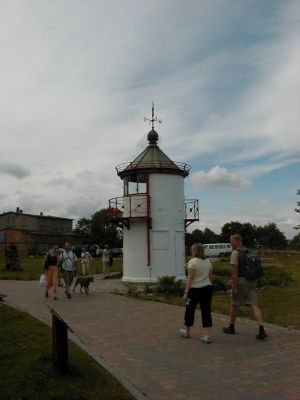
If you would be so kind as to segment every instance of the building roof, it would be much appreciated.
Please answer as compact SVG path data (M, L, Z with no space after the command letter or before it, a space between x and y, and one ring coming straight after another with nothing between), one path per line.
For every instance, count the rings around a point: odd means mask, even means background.
M16 231L26 233L24 234L43 236L66 236L70 237L72 236L76 237L80 237L81 235L74 232L73 231L69 232L46 231L37 231L25 229L17 228L6 227L4 228L0 228L0 232L9 231Z
M118 174L123 180L123 177L139 172L140 173L150 173L148 172L157 173L164 173L181 175L185 177L189 174L190 167L188 164L175 162L170 159L159 147L157 143L158 139L158 134L153 128L148 134L148 138L149 144L144 151L135 158L132 162L118 165L116 168Z
M2 212L4 213L0 214L0 217L6 215L11 214L27 216L30 216L38 218L57 219L72 221L74 220L70 218L69 218L46 215L42 214L44 215L38 214L39 215L34 214L24 213L22 212L10 211L8 212Z

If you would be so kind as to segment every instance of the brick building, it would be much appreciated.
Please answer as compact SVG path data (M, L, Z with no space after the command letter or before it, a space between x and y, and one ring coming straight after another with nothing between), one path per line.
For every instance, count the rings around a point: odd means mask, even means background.
M18 207L15 212L7 212L0 214L0 255L4 255L6 249L10 244L17 246L19 256L22 256L30 254L37 254L45 252L49 247L49 245L55 243L62 246L65 240L75 243L78 243L82 240L81 237L72 232L73 226L73 219L44 215L41 211L39 215L29 214L25 213Z

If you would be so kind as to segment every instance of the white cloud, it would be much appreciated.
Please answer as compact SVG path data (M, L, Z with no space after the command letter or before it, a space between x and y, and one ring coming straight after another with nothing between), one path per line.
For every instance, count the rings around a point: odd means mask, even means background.
M270 158L270 159L263 161L265 162L256 163L252 165L237 165L236 170L245 177L254 177L262 175L265 175L270 172L275 171L293 164L300 164L300 158L289 158L291 159L285 158L282 160L278 160Z
M252 187L252 182L239 176L235 173L230 172L225 168L219 166L215 166L207 172L201 170L196 172L192 176L192 182L195 187L200 189L204 188L205 189L215 187L228 187L240 190L246 190Z
M198 164L205 157L208 170L213 165L222 165L226 170L199 172L197 179L208 185L221 183L233 188L244 189L251 185L246 178L267 173L287 166L299 157L300 148L298 132L299 120L299 36L298 32L299 6L297 1L270 4L239 2L228 8L228 1L202 2L191 0L188 8L183 1L172 0L145 2L133 0L127 4L116 0L89 2L89 6L78 0L54 3L46 0L41 3L33 0L29 8L22 0L2 4L0 18L1 72L0 77L1 96L0 100L1 164L16 163L24 170L12 168L1 177L5 184L7 196L0 199L0 210L14 209L18 205L33 212L41 210L58 215L77 217L99 204L104 206L109 198L122 193L122 183L116 175L114 168L117 164L131 160L146 145L145 136L150 128L142 120L151 113L151 101L155 100L158 116L163 118L163 124L157 128L162 138L162 149L173 159ZM241 169L232 168L233 163L242 163ZM21 178L23 174L26 179L13 180L11 176ZM24 195L16 195L17 190Z
M197 159L202 156L209 156L215 164L220 162L224 165L236 162L256 162L254 175L262 175L274 170L288 166L292 160L300 161L300 137L299 133L300 117L299 111L300 107L300 54L298 50L300 46L300 8L298 2L288 2L270 28L272 35L245 48L238 49L228 48L213 59L206 58L203 62L207 64L205 86L200 89L200 93L206 93L206 84L210 86L212 77L218 78L222 74L225 81L232 79L237 88L228 93L227 102L221 107L215 102L211 105L214 98L212 94L207 95L203 102L201 97L192 96L194 103L191 109L198 108L198 115L199 127L192 130L188 125L185 129L190 129L189 141L182 133L176 135L174 142L175 151L182 157ZM253 72L252 83L248 85L246 73L247 67ZM197 79L195 73L189 73L189 79ZM280 164L273 161L279 154L281 158ZM236 73L236 80L231 76ZM239 81L244 78L243 84ZM219 93L213 93L217 97Z

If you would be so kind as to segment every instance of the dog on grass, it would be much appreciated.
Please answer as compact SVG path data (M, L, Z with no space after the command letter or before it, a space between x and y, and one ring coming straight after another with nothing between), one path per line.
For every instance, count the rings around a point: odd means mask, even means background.
M76 280L75 284L73 288L73 293L75 290L76 286L80 285L80 293L83 294L82 291L83 287L87 296L89 293L89 287L90 283L94 281L94 278L92 277L79 276Z

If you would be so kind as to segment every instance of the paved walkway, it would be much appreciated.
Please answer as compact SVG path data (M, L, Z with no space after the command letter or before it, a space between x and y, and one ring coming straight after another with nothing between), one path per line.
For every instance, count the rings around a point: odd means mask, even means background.
M72 299L67 299L61 292L57 302L51 299L47 300L43 297L43 289L38 286L38 282L8 281L0 281L0 290L7 294L6 303L31 314L45 322L50 323L49 305L62 315L82 341L80 345L119 379L138 399L157 400L212 400L216 399L245 400L259 399L268 400L300 400L300 331L291 330L267 324L266 328L270 336L266 342L259 341L255 338L256 328L254 321L239 320L237 325L238 335L223 335L221 329L228 320L225 316L214 314L214 342L209 345L200 343L200 319L198 313L193 338L187 340L179 337L177 333L182 324L184 308L153 302L148 302L107 293L111 289L122 290L123 286L120 281L101 281L97 280L92 287L90 296L75 294Z

